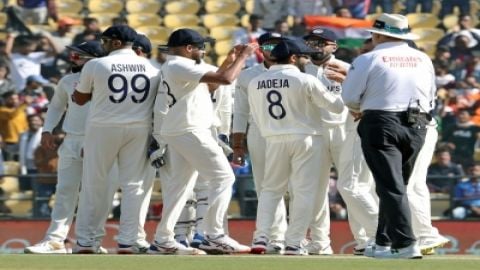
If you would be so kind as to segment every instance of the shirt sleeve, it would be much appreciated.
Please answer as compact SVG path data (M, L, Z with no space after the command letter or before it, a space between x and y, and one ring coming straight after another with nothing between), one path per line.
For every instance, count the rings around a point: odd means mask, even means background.
M331 112L336 113L341 113L344 108L344 104L340 96L329 93L323 84L312 76L308 76L312 78L309 81L309 91L311 92L311 96L314 103L319 107L324 108Z
M247 85L245 85L245 81L242 74L237 80L235 87L233 113L233 124L232 133L246 133L247 126L250 113L250 108L249 104L248 99Z
M154 114L153 133L155 139L159 140L161 128L163 121L169 110L169 104L168 91L167 84L164 82L162 73L160 71L158 75L160 77L160 81L158 87L154 105L154 111L153 109Z
M343 101L348 108L353 111L358 112L360 111L360 107L361 101L363 95L366 90L367 84L367 74L368 67L367 62L370 60L364 56L359 56L352 64L348 72L345 80L342 85L342 95Z
M86 63L82 69L82 71L80 76L80 80L75 90L81 93L86 93L84 94L92 93L93 91L93 86L95 71L96 62L95 59L93 59Z
M198 64L192 65L189 63L179 61L170 67L171 71L170 70L169 75L174 81L181 82L199 82L204 75L210 71L210 70L203 66Z
M59 82L55 90L54 95L48 106L46 117L43 129L43 131L49 132L51 133L56 126L57 126L61 119L67 107L68 101L68 94L65 89L65 85L63 79L59 81Z
M223 88L221 92L222 95L221 102L219 105L217 112L218 117L220 120L220 125L218 129L218 130L220 134L224 134L228 136L230 133L232 110L232 94L231 87L233 87L233 85L223 85L219 87Z

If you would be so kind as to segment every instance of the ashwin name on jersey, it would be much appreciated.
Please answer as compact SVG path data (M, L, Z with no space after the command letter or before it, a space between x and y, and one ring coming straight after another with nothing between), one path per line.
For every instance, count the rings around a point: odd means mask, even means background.
M112 64L111 67L111 71L114 72L146 72L146 68L144 64Z

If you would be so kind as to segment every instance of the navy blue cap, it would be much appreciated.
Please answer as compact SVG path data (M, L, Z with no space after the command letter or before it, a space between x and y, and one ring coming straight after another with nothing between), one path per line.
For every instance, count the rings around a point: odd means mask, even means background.
M139 48L143 51L142 52L147 54L151 53L152 47L150 40L145 35L141 34L137 34L137 37L134 42L132 46L133 47Z
M132 28L126 25L113 25L115 26L111 26L104 31L101 36L119 40L123 42L133 42L137 36L137 35L136 31Z
M261 45L262 45L268 41L274 41L278 40L279 41L284 39L284 38L280 33L273 32L269 32L262 34L257 40L260 46Z
M322 39L331 41L335 42L337 39L337 38L336 34L332 31L328 29L322 28L316 28L312 30L308 35L304 36L305 41L306 40L310 38L315 37Z
M182 28L177 30L172 33L171 34L168 40L167 45L169 47L176 47L189 45L202 44L206 42L209 42L215 40L208 37L204 37L199 33L195 30L186 28Z
M93 57L101 57L105 55L105 52L100 42L96 40L91 40L93 41L89 41L83 42L79 44L68 46L65 47L69 49L76 51L80 53L86 54Z
M297 39L285 39L278 43L275 47L271 52L271 54L276 60L284 59L292 55L297 54L307 54L307 55L311 54L316 53L316 51L307 46L303 40Z

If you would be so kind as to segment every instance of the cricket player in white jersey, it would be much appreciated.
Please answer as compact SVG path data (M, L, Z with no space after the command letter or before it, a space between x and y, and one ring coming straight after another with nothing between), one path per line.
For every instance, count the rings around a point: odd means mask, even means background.
M232 146L234 153L232 161L239 165L244 165L246 150L244 141L247 133L247 144L249 156L252 163L252 171L257 197L260 194L264 177L265 158L265 140L261 135L259 130L250 113L250 106L248 100L248 85L253 78L265 72L274 63L270 55L273 49L283 38L279 33L264 33L257 39L264 58L264 62L242 71L237 80L234 101ZM258 245L252 245L252 253L256 254L269 253L281 253L284 248L285 232L287 228L285 200L281 200L276 211L274 220L269 237L269 243L265 243ZM268 248L264 249L265 245Z
M139 249L137 245L138 231L141 217L146 217L146 209L142 209L143 204L150 199L153 182L153 178L149 176L149 165L146 158L149 138L151 132L153 105L155 97L155 91L158 87L158 70L152 66L147 59L137 56L132 49L132 45L137 35L134 29L124 25L110 26L103 32L101 38L104 49L110 54L105 57L89 61L84 67L78 84L72 97L77 104L82 105L91 100L89 116L87 123L84 152L84 163L80 206L85 206L84 210L80 209L77 221L77 244L75 248L81 252L88 253L94 244L94 229L100 223L104 222L104 217L97 211L97 206L103 203L102 199L108 190L109 182L106 177L114 162L117 158L119 167L120 187L122 191L121 214L117 239L118 245L118 253L138 253ZM89 203L82 204L82 199Z
M57 146L52 131L58 124L65 112L65 117L62 128L67 133L58 151L59 158L58 167L58 178L56 187L55 200L51 216L51 223L42 242L25 248L25 253L48 254L58 254L67 253L64 242L67 238L77 205L82 175L83 159L80 153L84 143L85 124L87 117L89 105L79 106L71 101L70 97L79 81L81 70L84 64L90 60L104 55L104 51L99 41L90 41L67 47L70 51L69 58L72 63L72 73L65 76L59 81L52 99L49 105L43 130L41 143L54 150ZM105 233L103 223L98 229L97 239L101 239ZM105 198L110 198L111 203L116 188L111 188ZM106 203L103 215L107 217L110 207ZM106 251L97 244L95 253Z
M211 130L214 121L212 104L209 88L213 89L217 88L216 84L230 84L235 80L244 64L246 58L256 49L257 45L252 44L236 46L229 54L224 62L216 72L209 71L200 65L204 52L206 39L194 30L185 28L174 31L170 36L167 44L170 54L161 69L161 75L162 79L155 103L154 118L154 137L162 148L168 143L167 162L171 162L171 170L169 179L162 181L162 192L164 200L162 218L157 227L154 240L148 253L159 254L200 254L204 253L197 249L183 246L174 240L174 227L189 195L193 189L198 174L201 178L209 180L208 209L204 222L205 238L199 248L212 253L241 253L250 252L250 248L240 244L225 234L223 222L231 197L232 187L235 177L228 161L219 145L212 135Z
M197 179L192 195L185 205L175 227L175 239L179 242L186 246L190 245L195 248L198 248L204 239L204 231L203 227L205 215L208 209L208 179ZM214 122L212 128L212 135L218 142L227 157L233 152L228 144L230 132L232 112L232 89L234 83L229 85L220 85L215 91L211 92L211 98L213 105ZM218 67L201 61L207 70L216 72ZM225 215L225 225L228 225L227 217ZM224 229L227 230L226 226Z
M299 55L311 54L315 51L308 47L303 41L286 39L280 42L272 51L272 55L276 60L276 64L271 66L269 70L254 78L248 85L249 102L253 118L266 142L266 153L265 176L263 181L258 204L256 229L254 235L253 244L257 246L263 243L268 243L271 227L273 223L275 210L290 184L292 195L289 223L285 236L286 247L284 254L289 255L308 255L308 251L301 245L303 241L312 217L315 199L315 192L318 188L319 181L311 176L320 175L320 162L323 151L321 135L317 128L319 124L317 117L319 108L323 107L333 112L340 113L344 108L341 98L330 93L314 76L303 73L294 65L299 59Z
M335 164L338 174L337 188L347 205L350 227L357 244L354 248L354 254L362 255L365 248L375 237L378 214L378 201L374 192L374 183L373 178L363 157L358 136L356 130L358 123L354 122L353 116L348 113L346 106L341 114L331 113L325 110L321 110L322 131L324 143L328 150L321 163L322 169L321 182L317 198L315 217L310 228L310 236L312 240L307 247L310 254L323 255L329 255L333 253L330 244L330 219L328 201L328 184L330 175L330 165ZM336 35L331 30L320 28L315 28L304 38L309 46L318 52L311 56L311 62L305 66L305 72L315 76L334 94L340 95L342 91L342 76L338 76L334 69L348 70L351 65L335 58L333 54L337 50Z

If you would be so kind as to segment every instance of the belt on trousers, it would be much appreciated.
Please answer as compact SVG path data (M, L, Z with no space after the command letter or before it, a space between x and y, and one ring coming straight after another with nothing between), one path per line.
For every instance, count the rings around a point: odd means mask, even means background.
M382 114L400 116L407 116L407 111L394 112L381 110L365 110L361 113L364 115L373 114ZM422 111L419 115L424 117L427 119L431 120L432 116L428 113L423 113Z

